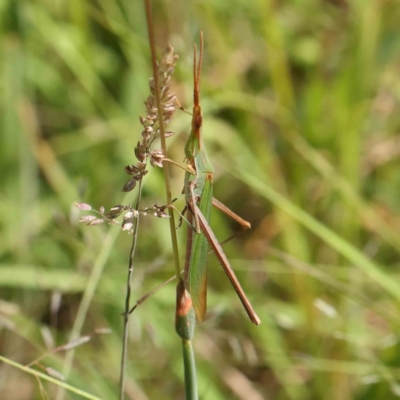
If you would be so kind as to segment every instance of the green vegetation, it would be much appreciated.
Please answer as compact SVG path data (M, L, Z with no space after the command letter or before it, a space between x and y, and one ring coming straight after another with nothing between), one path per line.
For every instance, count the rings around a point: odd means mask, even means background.
M169 40L179 56L172 87L185 109L192 108L193 72L193 45L204 31L205 47L201 86L204 137L214 169L214 195L253 225L251 229L223 247L262 323L258 328L251 324L215 256L209 256L208 311L204 322L198 323L194 339L200 399L344 400L387 399L400 397L400 346L398 342L400 291L399 255L400 243L400 105L400 8L395 0L192 1L153 1L156 40L160 55ZM136 189L125 195L121 190L128 178L122 168L135 162L134 150L143 129L139 122L148 93L148 79L152 74L143 3L125 0L2 1L0 5L0 75L0 166L0 356L22 365L28 364L71 338L94 334L95 329L110 328L112 333L93 335L87 344L43 358L39 363L64 374L75 393L25 371L0 363L0 399L54 399L82 399L82 391L102 399L117 399L120 364L127 267L131 237L116 226L86 226L77 222L84 213L73 206L76 201L109 208L117 204L134 204ZM184 396L181 343L174 329L175 283L171 283L147 300L131 315L125 398L136 399L178 399ZM141 216L131 296L136 300L174 274L174 269L168 220ZM167 140L170 158L183 164L184 148L190 129L190 116L178 111L168 129L177 133ZM165 205L163 170L151 168L143 183L142 206ZM239 228L218 211L213 211L211 226L221 241ZM184 172L171 166L173 197L182 192ZM186 228L178 230L179 249L183 261Z

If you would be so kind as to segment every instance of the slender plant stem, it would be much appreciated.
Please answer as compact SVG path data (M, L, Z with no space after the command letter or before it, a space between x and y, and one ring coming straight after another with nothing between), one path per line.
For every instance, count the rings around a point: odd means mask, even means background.
M160 86L158 70L156 58L156 52L153 28L150 0L144 0L150 48L153 73L155 88L158 112L158 117L160 133L161 144L164 156L167 157L167 152L163 119L161 96L160 95ZM168 211L170 216L169 220L174 259L175 272L178 282L180 277L180 264L178 247L175 222L173 212L169 207ZM167 204L171 204L172 202L170 178L169 166L168 164L163 166L164 173Z
M130 251L129 260L126 295L124 315L123 336L123 341L121 362L120 375L119 387L120 391L120 400L124 400L125 374L125 369L128 345L129 323L128 325L130 306L130 301L132 284L133 272L134 269L133 264L133 260L136 247L137 243L139 222L139 218L140 213L138 213L135 222L134 233L132 239L132 243ZM140 179L138 189L138 195L135 209L138 210L140 206L141 197L142 193L142 181Z
M84 291L73 326L69 340L72 341L79 337L92 299L97 288L105 266L117 238L121 230L119 226L115 225L110 228L102 245L101 250L96 259L87 284ZM70 350L72 351L67 352L64 363L62 373L66 379L69 377L74 359L75 349ZM55 400L63 400L65 396L65 392L64 388L60 386ZM126 202L126 196L123 201Z
M160 87L158 69L156 59L156 53L152 19L151 11L150 0L144 0L146 12L146 17L150 46L154 80L157 104L161 143L164 156L167 157L167 153L163 120L162 107L160 92ZM191 340L186 340L182 338L182 342L184 362L186 395L187 400L198 400L196 368L193 349ZM171 236L173 251L176 277L178 282L181 282L180 273L180 265L175 222L172 208L168 208L169 215ZM163 166L164 172L167 204L172 204L171 188L170 183L169 164Z
M71 385L45 374L26 366L20 364L0 355L0 361L5 364L7 364L20 370L33 375L40 379L45 380L74 393L78 395L83 398L86 398L92 400L101 400L101 398L84 391Z
M183 357L184 361L185 384L186 400L198 400L198 393L196 371L196 367L193 348L191 340L182 340Z

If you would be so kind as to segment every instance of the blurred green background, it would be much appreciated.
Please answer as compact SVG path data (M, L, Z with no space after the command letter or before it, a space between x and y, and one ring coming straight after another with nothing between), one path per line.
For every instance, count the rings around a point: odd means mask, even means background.
M209 308L206 321L198 325L194 343L197 357L200 392L202 399L319 399L393 399L400 396L400 346L399 342L400 156L400 6L396 0L164 1L152 2L157 44L161 52L169 40L180 57L174 77L173 90L187 110L192 106L193 43L199 42L199 31L204 30L205 50L201 89L205 138L215 170L215 196L252 223L253 228L224 246L228 256L263 323L255 328L249 321L215 257L209 260ZM0 3L1 37L0 174L0 355L26 365L55 346L68 342L72 331L85 336L97 328L112 328L112 334L97 336L73 352L49 356L40 363L68 374L68 383L103 399L117 399L125 283L131 238L116 227L82 225L77 222L84 213L73 207L74 201L84 201L96 208L133 202L136 192L126 197L120 190L128 178L122 167L135 162L133 150L140 137L139 115L144 115L151 69L143 3L125 0L5 0ZM174 331L175 284L170 284L142 305L131 317L126 397L132 399L184 399L181 343ZM133 299L137 299L173 274L168 221L147 217L141 220L134 276ZM83 397L59 388L2 363L0 367L0 398L10 400L53 398L76 399ZM178 111L170 128L177 134L168 140L170 157L181 164L191 117ZM145 179L143 206L166 203L162 170L153 168ZM212 226L221 241L239 228L218 212L213 213ZM182 191L182 172L172 168L174 195ZM179 230L181 258L183 258L185 229Z

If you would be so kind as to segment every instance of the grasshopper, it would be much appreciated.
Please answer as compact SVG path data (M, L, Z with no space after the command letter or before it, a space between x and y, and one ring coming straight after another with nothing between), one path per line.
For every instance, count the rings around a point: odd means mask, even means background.
M194 78L192 126L191 132L185 147L185 153L187 164L187 170L185 174L185 185L184 189L189 222L193 223L194 217L194 226L188 226L188 235L185 265L185 281L192 298L193 305L198 321L203 320L206 312L207 280L207 257L210 245L217 257L232 284L250 319L254 324L259 325L261 321L253 309L232 268L222 248L209 224L212 206L215 206L238 221L244 227L249 228L250 224L239 217L213 197L213 169L205 148L202 133L202 113L200 103L200 94L199 89L204 47L203 35L201 31L199 61L197 65L197 46L194 47Z

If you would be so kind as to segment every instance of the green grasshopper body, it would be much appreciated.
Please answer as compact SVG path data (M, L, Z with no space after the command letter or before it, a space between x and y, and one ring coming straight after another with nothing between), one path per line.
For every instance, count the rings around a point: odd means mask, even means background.
M213 202L213 169L205 148L201 131L202 125L202 116L199 98L199 86L203 52L203 36L201 35L200 57L198 66L196 60L197 48L194 52L194 101L192 121L192 129L185 148L185 152L187 163L187 171L185 175L185 196L189 211L195 220L195 233L190 226L188 232L188 251L185 269L186 273L189 291L191 295L194 309L198 320L203 320L206 310L207 278L207 257L210 244L234 287L252 322L257 325L262 323L254 311L232 269L218 241L212 231L209 224Z
M202 47L201 47L199 64L198 69L196 63L196 47L194 55L194 99L192 123L192 129L185 148L185 152L188 170L185 175L185 195L187 204L191 210L193 204L200 200L199 207L208 222L211 217L213 183L212 179L213 169L205 148L201 131L202 125L202 118L201 107L199 103L199 83L202 60ZM196 315L199 320L203 320L206 310L207 274L207 263L208 243L206 237L201 233L197 215L194 212L196 233L192 239L190 266L188 279L189 287ZM188 234L192 237L194 233L190 232Z

